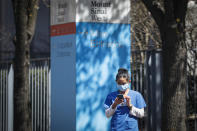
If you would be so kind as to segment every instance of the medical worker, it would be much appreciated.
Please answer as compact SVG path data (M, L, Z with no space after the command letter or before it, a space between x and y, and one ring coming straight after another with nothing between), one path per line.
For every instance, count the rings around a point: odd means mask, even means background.
M108 118L112 117L111 122L111 131L138 131L138 118L140 118L144 117L144 109L146 106L146 104L142 96L139 92L131 90L130 90L129 86L130 87L129 81L130 79L129 74L127 69L121 68L120 68L116 76L116 84L117 91L113 92L109 94L108 95L105 101L104 105L106 117Z

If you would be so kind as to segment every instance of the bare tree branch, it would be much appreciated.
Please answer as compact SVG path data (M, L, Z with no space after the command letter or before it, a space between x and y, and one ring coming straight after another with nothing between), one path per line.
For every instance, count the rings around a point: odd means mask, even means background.
M158 7L157 4L154 4L154 0L142 0L142 1L145 5L147 8L151 13L154 19L158 26L160 26L161 25L163 20L164 14L161 8Z
M36 23L37 14L39 7L39 0L29 0L28 3L28 9L27 13L28 17L27 28L28 40L29 45L32 40L34 35Z

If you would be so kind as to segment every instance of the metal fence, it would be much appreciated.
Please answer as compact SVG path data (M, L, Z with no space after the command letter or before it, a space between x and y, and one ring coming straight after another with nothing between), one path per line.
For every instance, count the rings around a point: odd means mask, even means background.
M7 131L9 126L8 125L8 120L9 122L8 116L9 112L8 114L8 67L9 69L8 64L4 64L6 63L0 65L0 131Z
M197 131L197 77L192 75L193 76L188 76L188 81L187 96L187 127L188 131Z
M161 50L135 50L137 51L132 51L131 62L131 72L132 86L133 90L136 90L140 92L143 96L146 102L147 106L145 109L145 117L141 119L139 119L139 130L142 131L160 131L161 129L161 112L162 92L162 70L161 57ZM155 109L155 105L157 105L156 107Z
M189 56L191 57L189 62L188 63L188 71L187 76L188 80L187 78L188 83L187 90L187 96L186 94L187 98L187 127L188 131L197 131L197 48L195 48L191 50L192 52Z
M133 82L132 83L133 89L138 91L142 94L145 99L147 106L145 110L146 113L144 118L139 120L139 125L140 131L160 131L161 129L161 123L162 95L162 51L160 50L135 50L137 51L132 51L131 62L131 74ZM188 80L187 81L187 85L188 85L186 89L187 91L187 103L186 107L187 111L187 116L186 121L187 131L197 131L197 62L196 57L197 59L197 53L196 53L194 58L192 72L188 73L187 76Z
M50 131L50 109L51 111L50 102L51 95L50 88L50 63L49 59L41 59L39 60L31 60L30 64L29 73L29 79L30 89L32 108L32 123L33 131ZM8 63L1 63L0 66L0 131L13 131L13 83L14 75L13 68L12 64L7 62Z

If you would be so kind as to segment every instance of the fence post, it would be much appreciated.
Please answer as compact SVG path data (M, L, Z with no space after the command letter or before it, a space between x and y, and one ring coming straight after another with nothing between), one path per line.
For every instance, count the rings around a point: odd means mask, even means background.
M11 65L8 75L8 120L7 118L8 126L8 131L13 131L13 103L14 105L13 100L13 87L14 83L13 85L14 81L14 75L13 66Z
M48 113L49 111L48 116L49 116L48 121L48 125L49 123L48 127L48 131L51 131L51 68L49 71L49 77L48 75L49 80L48 85L49 83L49 88L48 91L49 95L48 98L49 104L48 111L49 109Z
M162 97L162 71L161 54L161 50L151 50L151 51L147 53L147 66L146 71L147 77L146 77L148 89L148 131L150 130L153 131L160 131L161 129L161 121Z
M151 52L149 51L147 51L146 58L146 81L147 91L148 103L147 101L148 106L147 109L148 107L147 112L148 110L147 115L148 115L147 120L148 124L147 129L147 131L154 131L153 126L154 128L153 124L154 124L153 118L152 114L153 116L153 110L152 110L154 103L152 100L152 78L151 67L152 63Z
M156 121L157 122L156 127L156 131L160 131L161 129L161 119L162 115L161 117L162 111L162 61L161 50L156 50L154 54L155 56L155 66L154 66L156 70L155 75L154 81L155 85L154 83L155 87L155 96L156 104L155 102L156 106L156 111L155 113L157 114Z

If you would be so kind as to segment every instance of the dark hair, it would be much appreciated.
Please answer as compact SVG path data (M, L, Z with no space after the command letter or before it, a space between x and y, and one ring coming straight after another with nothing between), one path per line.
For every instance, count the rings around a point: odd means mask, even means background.
M119 68L118 71L117 75L116 76L116 81L121 77L125 77L129 82L130 77L127 69L123 68Z

